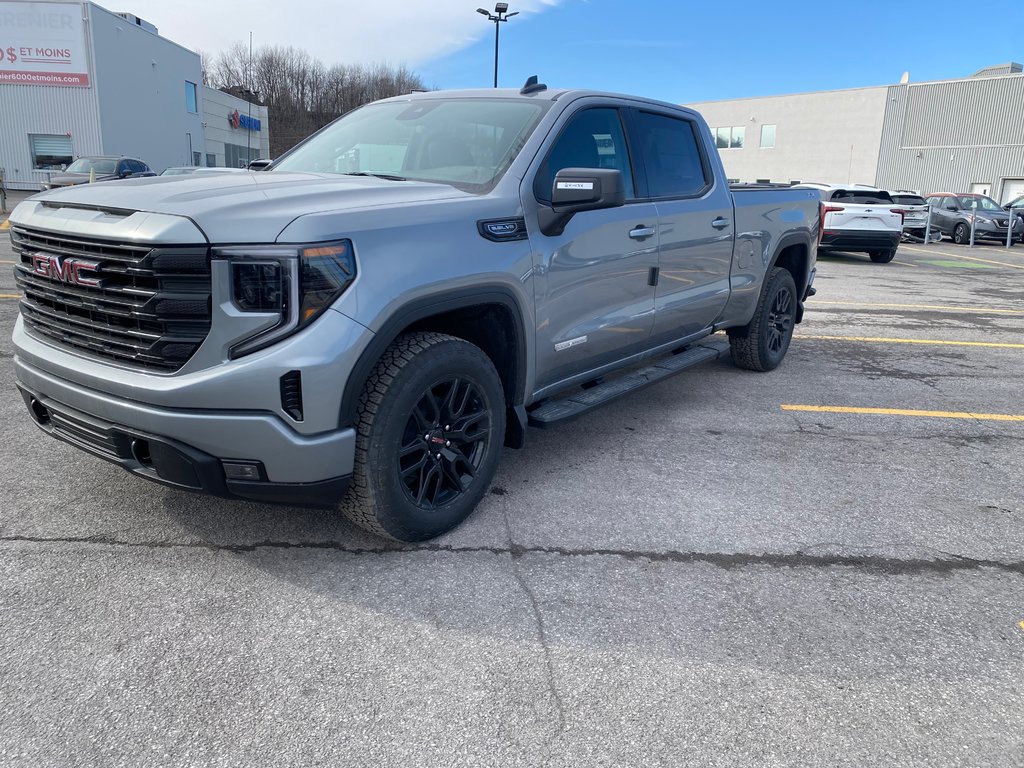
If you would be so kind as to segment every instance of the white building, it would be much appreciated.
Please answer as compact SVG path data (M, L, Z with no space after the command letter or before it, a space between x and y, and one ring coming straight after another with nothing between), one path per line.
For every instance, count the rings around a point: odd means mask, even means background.
M82 155L121 155L138 158L158 172L169 166L218 164L236 166L246 157L269 156L269 134L265 108L202 87L200 58L196 53L158 35L156 28L131 14L116 14L90 2L0 1L0 46L4 55L0 67L0 164L7 188L34 190L50 175ZM232 129L226 109L247 117ZM212 129L213 139L208 151L204 130Z
M689 104L703 115L715 132L728 177L741 181L810 181L828 183L858 183L925 192L980 192L1004 202L1024 193L1024 79L1021 65L1013 62L983 69L970 77L932 82L909 82L909 75L896 85Z

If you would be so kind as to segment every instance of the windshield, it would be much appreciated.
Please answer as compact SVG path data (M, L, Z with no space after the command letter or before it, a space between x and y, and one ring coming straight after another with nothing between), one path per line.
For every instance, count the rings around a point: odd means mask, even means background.
M70 173L88 173L93 170L98 174L113 174L115 171L117 159L95 158L80 158L67 167L66 171Z
M431 99L374 104L353 111L312 137L275 163L270 171L301 171L327 173L377 175L450 184L471 191L485 191L494 185L514 159L546 108L548 103L509 99Z
M979 196L961 196L958 198L962 208L989 211L1003 211L1002 207L989 197L977 195Z

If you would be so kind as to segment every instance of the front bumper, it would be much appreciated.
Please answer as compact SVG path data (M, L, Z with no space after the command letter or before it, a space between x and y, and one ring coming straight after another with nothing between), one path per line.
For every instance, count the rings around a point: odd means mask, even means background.
M355 432L350 427L307 437L289 428L276 415L266 412L191 410L158 407L115 397L57 378L15 356L15 367L19 388L37 426L48 434L145 478L171 486L223 496L290 504L323 506L335 504L347 490L354 461ZM234 480L226 478L222 461L253 462L259 469L259 480Z
M899 244L902 234L902 229L897 231L860 230L824 230L818 251L827 250L865 252L879 250L888 250L895 249Z

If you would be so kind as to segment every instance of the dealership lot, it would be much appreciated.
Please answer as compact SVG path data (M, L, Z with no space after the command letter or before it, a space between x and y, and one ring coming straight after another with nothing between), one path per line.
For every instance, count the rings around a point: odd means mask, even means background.
M817 291L783 367L770 374L744 373L726 361L688 372L556 431L531 431L526 451L507 451L491 493L474 516L453 534L419 547L395 548L353 529L336 514L208 499L151 485L36 432L15 392L10 335L17 309L9 245L0 233L0 409L6 429L0 453L0 765L26 765L705 765L1024 764L1024 715L1019 690L1024 621L1024 248L903 245L891 265L874 265L863 256L822 256Z

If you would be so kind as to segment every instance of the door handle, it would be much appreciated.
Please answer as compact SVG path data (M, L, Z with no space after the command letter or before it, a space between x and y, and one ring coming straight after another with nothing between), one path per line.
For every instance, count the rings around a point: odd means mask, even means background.
M653 227L648 227L640 225L636 227L629 232L629 237L635 240L642 241L654 235L656 231Z
M725 228L730 225L730 221L723 217L718 217L711 222L711 226L715 228L720 230Z

